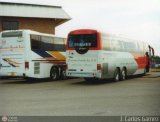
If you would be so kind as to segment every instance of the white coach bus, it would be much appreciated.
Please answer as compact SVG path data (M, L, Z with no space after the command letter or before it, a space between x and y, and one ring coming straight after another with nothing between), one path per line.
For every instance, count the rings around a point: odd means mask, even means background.
M109 34L105 34L100 32L96 30L86 29L83 29L79 30L71 31L68 35L68 37L66 47L66 54L67 72L67 76L72 77L82 77L86 79L87 80L97 79L101 79L114 78L115 81L127 79L125 78L129 75L144 74L149 71L150 65L150 57L152 52L154 52L152 48L144 42L132 40Z
M66 65L65 50L66 52L65 46L66 40L65 38L57 37L53 35L38 32L29 30L13 30L9 31L4 31L0 33L0 77L7 76L21 76L25 78L49 78L49 77L54 80L58 80L60 78L65 78L65 71Z

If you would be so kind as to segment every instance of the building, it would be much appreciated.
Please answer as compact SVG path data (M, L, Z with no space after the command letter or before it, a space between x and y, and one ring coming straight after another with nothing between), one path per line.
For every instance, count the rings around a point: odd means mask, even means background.
M4 30L10 30L25 29L29 29L37 31L46 33L53 34L55 33L55 27L71 19L69 15L63 10L61 6L42 5L34 4L17 3L1 2L0 3L0 32Z

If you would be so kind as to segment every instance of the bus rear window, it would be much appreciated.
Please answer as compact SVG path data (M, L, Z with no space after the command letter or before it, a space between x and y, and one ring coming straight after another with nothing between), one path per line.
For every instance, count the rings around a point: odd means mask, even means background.
M70 48L85 47L92 47L90 48L94 47L93 48L97 47L97 34L79 34L73 35L75 34L71 35L73 34L69 35L68 42L68 47Z
M3 38L8 37L22 37L22 31L15 31L13 32L3 32L2 35Z

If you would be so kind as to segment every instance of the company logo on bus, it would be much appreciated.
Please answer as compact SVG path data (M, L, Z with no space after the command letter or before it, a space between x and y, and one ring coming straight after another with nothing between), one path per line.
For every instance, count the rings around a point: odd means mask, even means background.
M84 54L90 49L88 48L92 45L91 44L90 42L85 42L84 40L80 40L80 42L75 42L74 44L75 50L78 51L76 52L80 54Z

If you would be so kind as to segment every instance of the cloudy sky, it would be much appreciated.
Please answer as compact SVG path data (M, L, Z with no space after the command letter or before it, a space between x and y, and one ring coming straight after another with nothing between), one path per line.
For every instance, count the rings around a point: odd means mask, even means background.
M69 14L72 19L72 20L69 21L61 25L56 28L56 34L62 36L66 37L69 31L76 29L83 28L90 28L97 29L104 32L120 35L125 37L134 39L138 40L142 40L148 43L155 48L156 52L156 54L160 55L160 0L22 0L0 0L1 1L17 2L32 3L41 4L62 6L65 11Z

